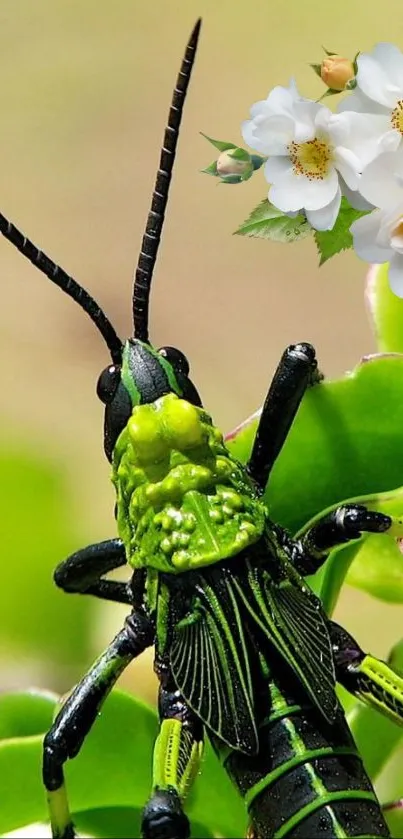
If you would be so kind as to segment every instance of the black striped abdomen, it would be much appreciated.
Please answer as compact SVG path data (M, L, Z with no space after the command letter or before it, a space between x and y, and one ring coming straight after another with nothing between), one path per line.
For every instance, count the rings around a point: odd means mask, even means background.
M270 716L260 727L260 749L258 755L249 757L214 744L229 775L245 799L252 825L252 834L261 839L272 837L288 839L342 839L346 837L387 837L389 834L370 781L366 774L342 712L333 726L328 725L317 711L294 704L281 695L275 685L271 685L272 709Z

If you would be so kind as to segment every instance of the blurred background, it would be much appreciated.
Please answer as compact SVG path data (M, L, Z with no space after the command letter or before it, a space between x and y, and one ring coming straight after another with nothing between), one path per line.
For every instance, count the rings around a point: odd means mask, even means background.
M289 247L231 235L267 192L262 172L240 187L221 186L200 172L216 155L199 133L242 144L240 122L248 117L250 105L294 74L302 94L317 99L324 91L308 64L322 61L321 45L350 57L384 39L403 46L403 23L400 0L389 0L368 10L367 0L329 4L316 0L288 4L258 0L248 5L227 0L172 0L168 3L129 0L101 3L91 0L2 0L0 7L1 103L1 211L93 293L123 337L131 333L131 282L149 205L171 93L188 36L197 16L205 18L199 52L187 102L162 246L154 279L151 314L152 342L179 346L191 360L193 378L217 424L226 432L259 407L280 354L288 343L302 340L314 342L325 375L339 377L375 348L363 301L366 266L348 252L319 269L314 244L310 239ZM0 498L1 506L0 641L1 689L39 686L65 692L122 624L126 609L60 593L52 584L52 568L72 550L115 534L113 493L102 445L102 407L94 394L98 374L109 361L102 340L86 316L3 240L0 244L0 341L1 365ZM402 634L403 608L383 605L346 587L336 615L363 645L382 657ZM155 690L150 656L146 655L123 676L122 685L152 700Z

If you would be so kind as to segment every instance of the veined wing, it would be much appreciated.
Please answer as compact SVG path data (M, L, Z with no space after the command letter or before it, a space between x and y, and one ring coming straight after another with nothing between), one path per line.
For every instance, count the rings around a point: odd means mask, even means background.
M296 575L277 584L271 578L265 569L250 567L247 579L248 585L246 590L238 580L234 580L234 585L252 617L294 672L314 703L328 722L334 722L339 706L335 691L335 674L332 649L325 617L322 612L320 602L303 584Z
M258 751L258 738L254 715L253 689L246 641L240 615L238 594L229 575L221 575L213 582L202 581L196 592L197 601L194 614L179 623L175 630L170 657L173 676L177 685L190 707L217 736L233 748L251 754Z

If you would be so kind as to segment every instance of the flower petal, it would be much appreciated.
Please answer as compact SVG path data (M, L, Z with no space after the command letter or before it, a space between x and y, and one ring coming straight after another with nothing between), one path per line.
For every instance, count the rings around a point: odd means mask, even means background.
M376 114L386 114L390 112L390 108L381 105L365 95L358 87L353 92L349 94L339 102L336 111L339 113L352 111L357 113Z
M395 252L390 260L389 271L388 270L389 283L392 290L398 297L403 297L403 255Z
M379 247L376 242L382 223L383 212L379 210L374 210L373 212L357 220L351 225L350 230L353 237L353 247L359 258L367 262L382 263L388 261L392 255L391 248Z
M356 168L360 171L373 160L376 156L385 151L395 151L401 143L401 135L399 131L391 128L390 117L386 115L362 114L351 112L346 112L334 115L329 125L329 132L336 147L342 146L350 150L355 156L357 161Z
M271 186L269 190L268 197L270 202L279 209L286 213L291 212L295 212L301 209L302 203L299 188L299 180L301 176L296 176L292 167L276 179L276 184Z
M291 172L293 167L289 157L285 156L272 156L264 165L264 175L269 184L274 184L278 178L280 178L285 174Z
M356 156L348 149L341 147L337 147L334 152L334 161L336 169L337 169L350 189L355 190L357 189L359 181L359 177L358 162Z
M376 44L372 51L372 56L384 69L390 83L398 87L403 91L403 55L400 49L396 46L390 43L381 42L381 43Z
M273 115L267 116L262 114L257 116L252 120L243 121L241 128L243 139L251 148L265 155L287 154L287 145L292 141L294 133L294 123L291 118L283 115Z
M368 98L390 109L394 107L399 96L399 87L394 84L389 78L387 70L382 63L370 54L363 53L359 55L357 60L358 70L356 78L358 86Z
M403 174L403 145L396 152L387 152L380 155L365 168L361 177L359 185L359 191L365 199L377 207L382 209L396 204L403 199L403 189L399 183L398 176Z
M312 180L305 176L298 174L292 169L276 179L269 192L269 200L277 207L285 212L293 211L303 208L307 210L318 210L326 206L334 199L339 188L338 178L335 170L331 170L327 177L321 180Z
M365 200L358 190L353 190L348 187L343 178L339 173L339 178L342 194L346 197L350 204L354 209L361 210L367 210L369 211L374 209L374 205L371 204Z
M306 210L306 216L308 221L315 230L329 230L333 229L336 220L339 212L341 200L341 191L339 187L338 190L332 201L324 207L318 210Z
M281 114L287 116L292 116L296 101L301 101L302 98L298 92L296 85L295 80L291 79L289 87L279 86L274 87L270 92L266 100L269 112L274 115Z

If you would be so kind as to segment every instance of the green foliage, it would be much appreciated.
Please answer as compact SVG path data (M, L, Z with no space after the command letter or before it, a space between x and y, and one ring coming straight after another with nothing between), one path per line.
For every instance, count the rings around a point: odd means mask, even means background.
M304 238L311 233L312 229L304 215L300 214L294 217L287 216L275 207L265 198L252 212L246 221L242 223L235 233L244 236L269 239L278 242L292 242Z
M88 635L92 612L91 605L76 598L69 598L57 590L53 582L53 571L56 565L79 545L80 533L74 534L73 513L68 514L69 501L59 474L28 452L0 449L0 494L2 563L0 597L0 638L19 660L40 655L51 665L61 661L75 666L70 678L80 671L80 663L86 660L89 650Z
M154 712L138 700L116 689L108 699L77 759L66 765L66 776L72 810L77 827L103 837L139 837L140 814L150 792L150 774L152 750L157 731L157 718ZM57 708L56 699L46 694L11 694L0 702L0 713L2 717L2 738L0 742L0 775L2 779L2 795L0 799L0 831L2 835L22 825L47 819L46 802L41 782L41 755L43 734L49 726ZM236 839L245 822L242 802L235 792L210 749L204 762L204 770L189 800L188 812L192 822L193 836L208 837L218 834ZM16 721L20 714L24 716L24 729Z
M372 318L380 352L391 353L403 353L403 300L395 295L390 288L388 276L388 263L381 265L373 266L369 272L367 286L367 302Z
M200 132L203 137L209 142L217 149L221 152L226 151L237 148L235 144L224 141L216 140L210 137L204 133Z
M314 236L320 259L319 265L323 265L328 259L342 251L353 247L353 238L350 232L350 228L353 222L367 213L367 211L357 210L351 207L346 198L342 197L340 210L334 226L330 231L315 231Z

